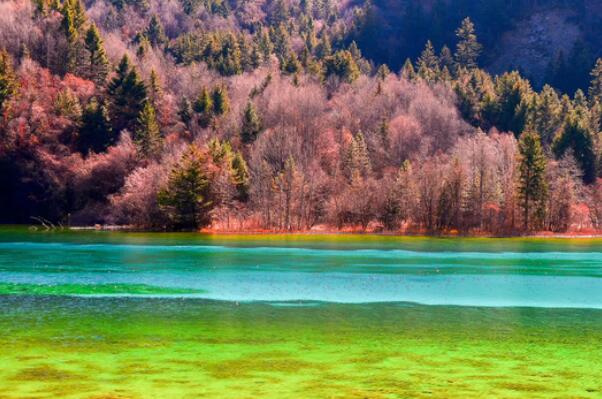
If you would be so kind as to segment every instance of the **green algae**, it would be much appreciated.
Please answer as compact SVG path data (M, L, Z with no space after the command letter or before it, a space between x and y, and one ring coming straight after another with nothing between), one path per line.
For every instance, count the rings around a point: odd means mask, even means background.
M0 347L12 349L0 352L0 392L7 398L183 398L201 397L236 398L445 398L553 398L557 397L598 398L602 389L599 360L602 356L602 311L555 309L495 309L384 304L364 305L325 304L309 307L275 307L265 303L234 304L190 299L92 298L5 296L0 301Z
M57 284L53 285L45 284L2 283L0 284L0 295L68 295L115 295L119 294L136 295L173 295L198 294L206 292L202 290L175 288L167 288L141 284Z

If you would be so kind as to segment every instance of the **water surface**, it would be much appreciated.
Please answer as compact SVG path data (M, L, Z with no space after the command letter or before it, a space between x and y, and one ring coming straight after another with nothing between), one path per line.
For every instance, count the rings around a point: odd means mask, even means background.
M575 397L594 398L602 396L602 279L602 241L594 239L436 239L369 236L215 236L195 234L167 234L88 232L45 232L9 227L0 229L0 393L0 398L187 398L191 397L266 398L530 397Z

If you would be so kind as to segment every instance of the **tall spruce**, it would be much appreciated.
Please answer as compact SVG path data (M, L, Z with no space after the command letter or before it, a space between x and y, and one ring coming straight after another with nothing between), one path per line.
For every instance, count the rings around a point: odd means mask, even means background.
M547 185L545 177L546 165L546 158L543 151L540 138L538 134L532 131L525 131L521 136L518 144L519 158L519 163L518 172L519 172L517 189L523 216L524 229L528 231L533 227L537 227L543 221L545 210L545 202L547 194Z
M602 102L602 58L599 58L596 63L594 68L590 74L591 78L591 82L589 88L588 94L589 94L590 101L595 102L595 101Z
M113 133L109 117L107 106L94 98L84 109L82 116L82 123L79 131L78 142L78 150L84 154L91 152L99 153L105 151L108 147L116 142L116 137Z
M455 56L456 63L459 67L463 67L469 69L478 68L478 59L482 50L482 46L477 40L477 38L474 25L470 18L466 17L462 22L456 33L458 40Z
M187 230L200 228L210 223L210 212L214 204L211 197L211 183L205 165L205 156L197 146L191 145L170 173L167 184L158 194L158 202L161 209L166 213L174 228Z
M431 82L437 79L440 73L440 68L439 59L436 54L435 50L430 40L426 43L425 47L417 61L418 75L427 82Z
M131 67L129 59L125 54L116 69L116 75L109 83L107 87L107 93L110 99L110 115L115 131L119 132L124 129L128 129L133 132L138 128L137 119L144 107L147 96L147 91L144 83L135 68Z
M261 131L261 121L258 115L252 102L249 101L246 106L244 111L243 116L241 131L241 138L244 144L249 144L255 141Z
M89 54L89 59L88 72L86 77L93 81L98 85L102 85L105 83L109 68L109 63L102 39L98 30L95 24L91 24L86 32L85 39L85 47Z
M145 157L151 157L159 154L162 146L162 138L159 125L156 117L156 113L154 108L150 101L146 101L142 110L137 119L137 123L138 127L135 133L134 138L140 152Z
M204 128L208 127L212 119L214 114L213 107L213 100L207 88L203 87L198 97L194 103L193 110L199 115L198 120L200 126Z
M221 85L217 85L213 90L211 95L213 104L213 111L216 116L222 116L228 113L230 108L230 102L227 89Z
M146 29L145 34L146 37L152 46L157 47L164 45L168 41L162 24L160 20L156 14L153 14Z

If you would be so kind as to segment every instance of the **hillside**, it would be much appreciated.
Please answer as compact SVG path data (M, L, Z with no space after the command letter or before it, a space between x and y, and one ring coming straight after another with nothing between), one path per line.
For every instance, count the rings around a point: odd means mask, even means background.
M62 0L10 0L0 5L0 223L34 223L70 225L112 224L153 230L342 231L370 230L412 233L519 234L541 231L596 231L602 228L601 176L602 59L591 68L596 50L595 4L566 1L471 1L429 2L298 0Z
M367 57L378 63L388 63L395 71L401 67L406 58L414 59L420 54L427 40L431 40L438 50L445 45L454 48L456 41L453 32L464 17L469 16L474 22L485 49L481 64L492 72L499 73L515 68L521 69L539 88L545 83L552 83L561 90L572 93L578 88L586 89L589 79L588 73L592 69L595 59L601 55L601 2L588 0L498 1L475 1L457 0L420 2L406 1L374 0L370 16L355 37ZM575 68L568 80L565 72L549 71L561 55L570 60L578 59L581 65L571 65Z

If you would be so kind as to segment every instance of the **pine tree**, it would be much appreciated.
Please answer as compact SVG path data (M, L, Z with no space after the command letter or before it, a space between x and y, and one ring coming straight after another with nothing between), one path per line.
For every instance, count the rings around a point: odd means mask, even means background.
M332 55L332 47L329 36L326 32L324 32L321 37L320 43L318 45L316 49L316 57L319 59L323 59L327 57Z
M145 32L146 39L148 39L152 46L157 47L164 45L168 41L162 24L157 15L153 14L151 18L148 26Z
M87 21L87 17L86 16L84 7L81 2L81 0L66 0L66 2L70 2L73 15L74 28L79 32L83 27Z
M458 39L455 56L456 64L461 67L469 69L478 68L478 59L482 49L482 45L478 43L474 25L468 16L462 22L460 28L455 32Z
M358 44L354 41L352 41L348 48L348 50L351 54L352 56L355 61L359 61L362 57L362 55L361 51L357 45Z
M255 141L261 131L261 121L255 110L253 103L249 101L244 111L241 132L241 138L244 144L249 144Z
M455 65L453 55L451 51L448 46L443 46L440 53L439 58L439 65L440 65L442 69L447 68L450 72L450 73L455 70Z
M347 158L347 168L348 176L352 179L356 176L361 176L366 177L371 173L372 169L371 162L369 157L367 145L363 133L359 132L352 139Z
M263 29L260 34L256 35L256 39L259 49L263 55L263 59L268 60L273 52L274 50L274 46L269 34L267 30Z
M534 103L530 112L528 122L541 136L544 145L549 146L554 138L555 133L562 124L562 107L557 93L551 86L545 85L540 93L534 96Z
M337 52L332 56L326 57L324 60L324 64L326 76L336 76L349 83L354 82L360 75L360 71L357 64L348 50L342 50Z
M197 99L194 104L193 110L199 115L199 125L204 128L208 127L213 117L214 113L213 99L206 87L203 87Z
M416 75L415 69L413 65L411 60L408 58L405 62L402 68L400 73L401 77L408 80L412 80L415 79Z
M91 24L85 35L85 47L89 54L89 61L87 77L98 85L100 86L104 84L107 76L108 75L109 63L102 39L98 30L95 24Z
M599 58L597 61L595 66L590 75L592 79L589 88L588 94L591 101L594 102L596 101L601 102L602 100L602 58Z
M215 87L212 92L213 112L216 116L222 116L228 113L230 108L230 103L227 89L221 85Z
M81 153L86 154L91 151L98 153L105 151L111 145L115 143L116 139L111 127L108 110L105 104L99 102L94 98L84 109L82 117L82 122L78 138L78 149Z
M302 67L295 52L294 51L290 51L287 57L283 61L282 68L283 72L288 73L286 74L294 75L300 72Z
M146 101L137 121L138 128L135 133L134 138L141 154L145 157L157 155L161 149L162 145L162 138L159 125L157 121L155 110L150 101Z
M570 149L583 174L583 180L586 184L590 184L594 182L597 176L596 163L597 160L593 136L590 130L589 122L585 116L574 110L568 115L564 125L560 133L555 139L552 147L555 154L558 159L563 157Z
M417 62L418 70L418 75L426 81L429 82L435 81L438 77L440 73L439 59L436 54L433 46L430 40L427 42L423 51Z
M518 137L524 129L527 121L528 109L532 102L531 97L533 94L529 81L522 78L518 72L506 73L496 78L495 87L495 98L489 98L489 102L484 105L483 116L491 126L496 126L499 130L504 131L512 132Z
M231 163L231 170L233 182L236 187L238 196L237 196L240 201L246 202L249 197L249 178L248 167L245 160L240 152L236 152L233 157Z
M525 230L529 230L535 224L542 221L547 193L547 185L545 180L546 160L541 144L539 135L532 131L525 131L522 135L518 144L519 156L519 171L517 191L521 201L520 205L522 209L524 226ZM530 219L532 213L535 220Z
M230 76L242 73L243 69L242 64L242 56L238 41L233 34L228 33L222 42L222 46L217 68L223 76Z
M129 58L124 55L119 64L116 70L116 75L109 83L107 87L107 93L110 99L110 114L114 129L117 133L124 129L129 129L135 131L137 127L137 119L144 107L147 96L146 87L135 68L131 68Z
M391 72L387 65L386 64L382 64L378 69L376 75L377 76L379 80L384 81L390 73Z
M158 75L154 69L152 69L150 75L149 83L148 88L148 95L149 99L154 107L157 108L163 94L163 90L162 85L160 79Z
M64 67L64 73L76 73L78 68L79 60L79 33L76 26L73 4L71 0L66 0L61 11L63 18L61 22L61 27L66 38L67 44L67 48L66 61Z
M211 223L210 212L214 205L211 194L211 183L205 168L205 157L196 145L191 145L171 172L166 186L158 194L158 202L161 209L165 212L176 229L197 229Z
M54 104L54 109L57 114L72 120L75 124L79 124L82 114L82 110L81 105L78 98L73 91L67 88L60 91L56 97Z
M6 50L0 50L0 112L3 111L5 102L13 95L15 94L18 86L16 78L13 67L13 61L12 59Z

